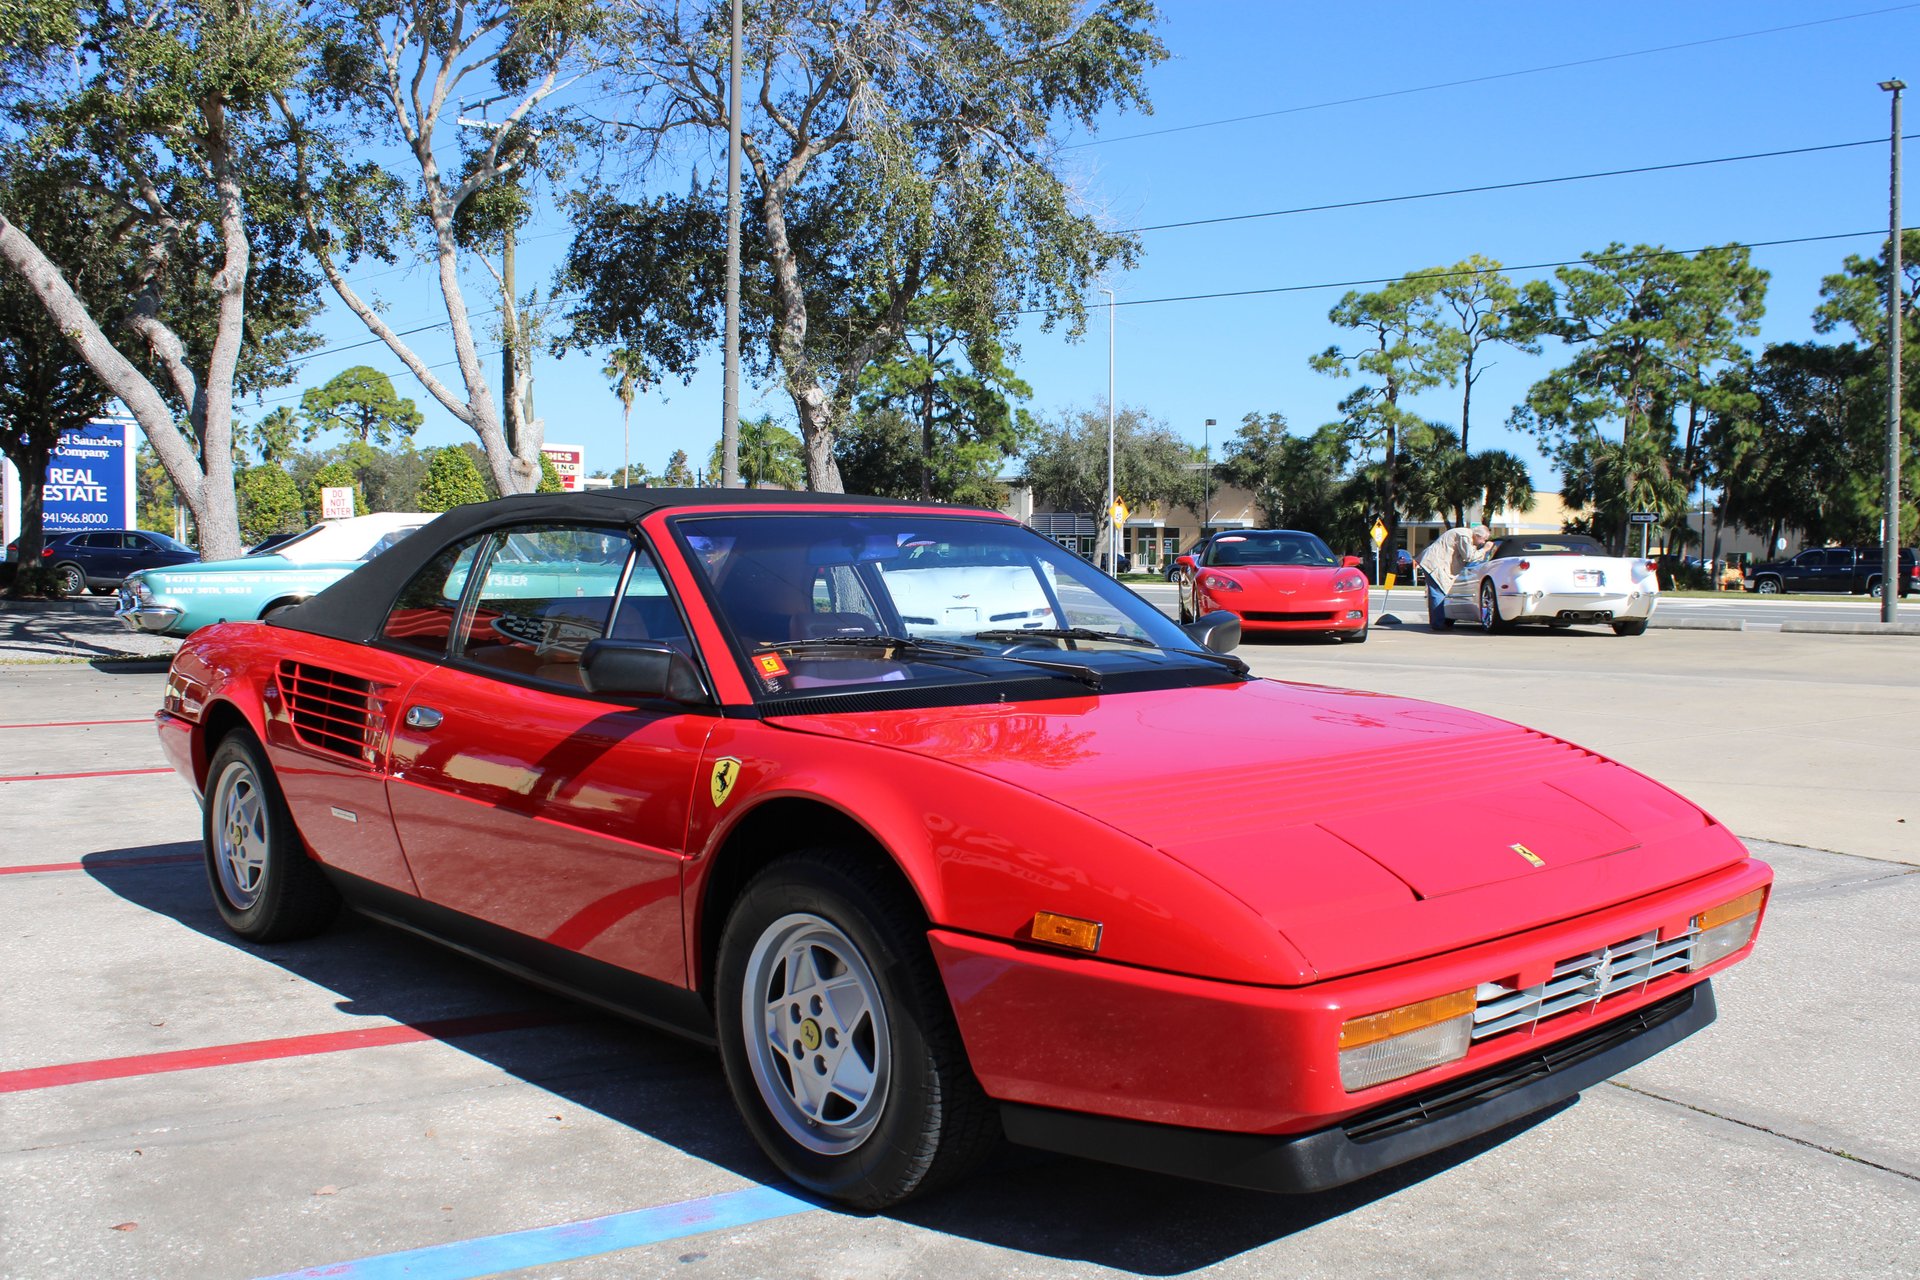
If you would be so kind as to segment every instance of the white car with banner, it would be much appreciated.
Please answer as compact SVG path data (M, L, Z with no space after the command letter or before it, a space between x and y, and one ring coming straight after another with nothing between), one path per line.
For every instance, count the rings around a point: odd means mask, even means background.
M1632 636L1644 634L1660 595L1654 560L1612 556L1599 542L1583 534L1512 535L1495 541L1486 559L1469 564L1454 582L1443 605L1447 622L1471 622L1488 632L1504 631L1525 622L1560 628L1580 624L1610 625L1616 634Z

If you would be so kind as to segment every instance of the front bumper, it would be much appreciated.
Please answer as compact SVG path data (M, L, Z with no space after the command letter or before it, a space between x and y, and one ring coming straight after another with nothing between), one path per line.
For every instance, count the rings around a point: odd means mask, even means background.
M1265 1135L1180 1127L1020 1104L1001 1104L1003 1126L1011 1142L1116 1164L1256 1190L1301 1193L1335 1188L1488 1132L1552 1106L1635 1065L1714 1022L1717 1009L1710 982L1702 981L1662 1000L1483 1071L1392 1102L1329 1127L1305 1134Z
M127 630L134 632L167 633L185 611L178 608L153 604L142 604L129 590L122 588L117 595L118 604L113 614Z
M1243 632L1286 632L1319 633L1363 630L1368 625L1367 604L1365 597L1304 599L1293 597L1249 601L1236 595L1219 596L1210 594L1201 597L1200 613L1223 609L1240 618Z

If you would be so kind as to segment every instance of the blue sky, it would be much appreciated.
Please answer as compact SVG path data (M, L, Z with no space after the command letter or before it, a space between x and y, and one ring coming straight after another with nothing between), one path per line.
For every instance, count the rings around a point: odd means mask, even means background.
M1303 432L1331 419L1348 383L1309 370L1307 357L1348 338L1326 320L1342 289L1296 287L1388 277L1481 253L1512 266L1568 260L1616 241L1684 249L1885 229L1888 210L1888 98L1876 82L1898 76L1920 86L1920 3L1613 3L1603 6L1494 2L1448 5L1357 0L1335 5L1246 0L1163 0L1160 33L1172 56L1149 76L1154 115L1116 115L1065 157L1088 208L1118 228L1864 140L1876 144L1815 154L1145 233L1139 268L1116 276L1116 399L1160 417L1197 444L1210 417L1215 448L1245 413L1279 412ZM590 470L619 465L622 413L593 356L538 363L535 400L550 440L585 445ZM1042 416L1102 402L1108 373L1104 307L1078 342L1028 326L1020 331L1018 369L1035 391L1027 407ZM719 432L720 385L718 348L691 386L660 388L634 404L633 460L657 472L675 448L702 462ZM1755 249L1754 261L1772 273L1761 342L1810 339L1820 279L1851 253L1875 254L1881 242L1872 237ZM1551 345L1539 358L1501 351L1475 392L1473 442L1529 458L1539 488L1559 485L1529 440L1502 425L1528 385L1559 361ZM307 363L296 393L357 362L386 369L427 414L421 445L473 439L379 345L328 351ZM445 319L428 269L379 274L366 265L354 273L383 295L396 328ZM567 243L556 221L530 228L519 258L522 287L543 277ZM791 404L777 387L743 386L743 412L792 423ZM329 344L363 342L367 332L337 303L318 325ZM1458 391L1441 388L1415 403L1423 414L1457 423ZM1295 291L1188 302L1151 301L1193 294L1284 288ZM441 333L415 338L430 363L452 357ZM496 301L484 276L468 286L476 311Z

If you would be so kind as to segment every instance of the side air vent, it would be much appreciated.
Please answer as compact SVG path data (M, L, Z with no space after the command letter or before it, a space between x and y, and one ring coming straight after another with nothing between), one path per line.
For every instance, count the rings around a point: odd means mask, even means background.
M288 660L280 663L278 679L294 734L304 746L371 765L378 738L379 709L373 682L311 664Z

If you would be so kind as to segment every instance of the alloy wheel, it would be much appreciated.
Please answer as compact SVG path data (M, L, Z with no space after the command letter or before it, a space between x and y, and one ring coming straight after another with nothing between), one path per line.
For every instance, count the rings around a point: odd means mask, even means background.
M213 860L223 894L235 909L245 911L257 901L265 874L269 850L267 815L259 780L245 763L235 763L222 773L214 799Z

